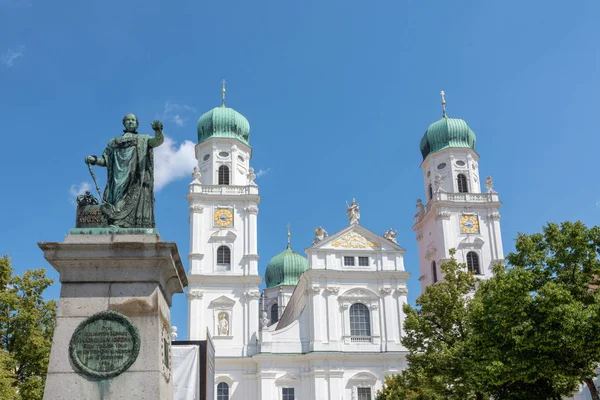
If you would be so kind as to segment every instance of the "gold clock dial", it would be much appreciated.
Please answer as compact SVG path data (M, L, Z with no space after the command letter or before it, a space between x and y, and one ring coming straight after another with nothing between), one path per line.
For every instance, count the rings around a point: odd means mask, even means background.
M214 220L216 224L223 227L230 226L233 220L233 216L232 212L228 209L219 209L215 211L214 216Z
M479 231L479 226L478 217L475 215L462 215L460 219L460 225L461 233L478 233Z

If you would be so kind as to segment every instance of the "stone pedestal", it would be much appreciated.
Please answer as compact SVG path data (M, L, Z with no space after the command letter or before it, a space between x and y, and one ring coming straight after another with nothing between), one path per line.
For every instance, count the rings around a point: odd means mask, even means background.
M161 242L157 234L141 234L131 235L106 234L102 235L68 235L63 243L40 242L39 245L49 263L59 272L62 285L44 395L44 400L114 400L118 399L137 400L169 400L173 398L170 352L170 308L173 293L182 293L187 283L185 272L175 243ZM69 354L70 341L77 327L91 316L108 310L115 311L127 317L139 334L139 353L130 367L118 375L110 378L95 377L81 371ZM118 338L121 333L110 333Z

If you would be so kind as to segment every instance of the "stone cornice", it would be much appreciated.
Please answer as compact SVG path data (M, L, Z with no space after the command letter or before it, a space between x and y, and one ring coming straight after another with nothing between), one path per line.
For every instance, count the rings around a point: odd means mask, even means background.
M221 283L235 283L237 282L257 286L262 282L262 277L257 275L227 274L220 275L217 273L209 275L195 274L188 274L188 282L216 284Z
M341 279L340 283L345 281L345 279L367 278L368 280L387 279L396 279L409 280L411 273L404 271L387 270L379 271L353 270L315 269L310 269L304 272L306 276L317 280L321 277L332 278L339 278Z

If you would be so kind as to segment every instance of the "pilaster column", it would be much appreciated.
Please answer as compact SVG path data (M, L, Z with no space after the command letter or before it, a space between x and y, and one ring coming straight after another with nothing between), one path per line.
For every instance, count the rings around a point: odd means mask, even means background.
M190 251L189 255L190 265L190 274L200 274L202 271L201 261L204 253L204 244L202 238L202 219L205 207L197 203L192 203L189 207L190 218L189 216L190 224Z
M397 306L398 324L398 328L399 338L401 338L403 334L405 316L402 308L404 303L407 303L407 299L408 291L406 285L399 285L396 290L397 298Z
M384 322L384 328L382 331L382 343L384 343L384 349L391 350L386 343L394 343L398 341L399 337L397 333L398 321L396 309L394 306L394 300L391 295L393 290L390 286L384 286L379 289L382 296L383 309L381 311L382 318Z
M206 332L206 325L204 319L204 305L203 296L204 292L202 289L194 288L190 288L187 293L188 303L188 324L189 322L188 333L189 340L205 340Z
M246 348L246 354L249 356L253 355L257 353L257 344L254 338L258 338L258 325L259 321L256 317L259 313L259 304L260 292L258 288L251 288L245 292L246 300L246 309L247 313L246 315L247 335L244 339Z
M327 297L327 315L328 333L327 338L330 343L332 342L338 344L338 351L341 347L339 338L342 336L341 327L339 321L340 320L339 315L340 315L338 302L337 301L337 296L339 293L340 287L335 285L330 285L326 287Z
M257 221L258 207L255 205L251 205L244 208L247 216L248 230L248 254L252 257L249 257L249 268L248 275L258 275L258 271L257 244Z
M319 323L320 319L325 313L324 304L321 294L321 287L317 283L308 288L308 295L313 304L312 327L313 329L311 341L313 351L321 350L322 346L322 343L327 343L326 332L326 324Z

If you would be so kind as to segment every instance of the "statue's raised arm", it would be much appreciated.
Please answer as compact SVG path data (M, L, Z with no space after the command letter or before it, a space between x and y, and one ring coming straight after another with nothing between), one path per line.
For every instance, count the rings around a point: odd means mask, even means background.
M160 146L164 141L163 126L162 122L156 120L152 122L151 126L155 133L155 134L154 138L151 138L148 143L150 147L154 148Z

